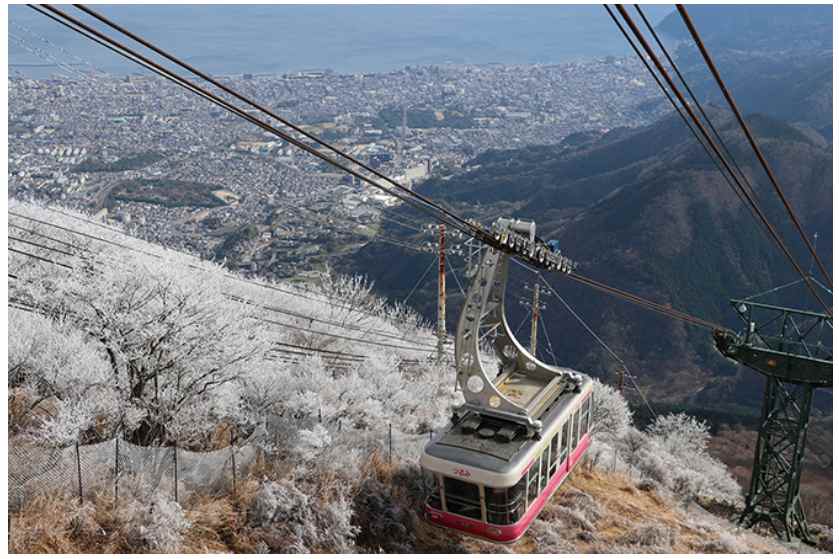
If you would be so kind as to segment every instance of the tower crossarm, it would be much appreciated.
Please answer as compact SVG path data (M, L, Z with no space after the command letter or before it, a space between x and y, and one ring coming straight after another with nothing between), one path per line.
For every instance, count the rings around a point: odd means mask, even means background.
M745 327L741 333L720 330L713 333L717 348L723 355L746 365L762 373L787 382L807 383L819 387L832 386L832 317L826 314L743 300L731 300L732 304Z

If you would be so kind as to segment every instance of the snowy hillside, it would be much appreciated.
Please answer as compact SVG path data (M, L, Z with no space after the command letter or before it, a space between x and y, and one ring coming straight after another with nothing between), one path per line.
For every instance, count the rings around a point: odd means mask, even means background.
M741 502L740 489L721 463L707 455L708 427L682 414L661 417L643 432L633 427L627 402L613 389L596 382L592 431L595 442L585 463L553 499L525 537L513 547L495 546L437 530L419 520L423 484L416 462L423 443L443 429L460 400L450 363L436 363L434 333L410 310L373 297L367 281L325 273L306 285L276 284L236 275L217 265L131 237L123 231L67 209L10 201L9 231L9 454L58 449L86 448L113 441L119 457L119 441L134 448L173 448L177 476L177 451L211 455L245 440L255 452L243 474L233 462L233 492L210 487L175 500L156 485L118 493L114 482L86 492L82 504L69 488L29 495L12 510L11 548L17 552L542 552L781 552L798 550L741 530L705 509L732 512ZM10 460L10 475L22 479L44 465Z

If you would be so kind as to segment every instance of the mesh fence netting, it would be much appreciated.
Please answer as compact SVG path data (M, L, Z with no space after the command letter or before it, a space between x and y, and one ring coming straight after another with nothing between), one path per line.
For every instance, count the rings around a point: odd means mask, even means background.
M258 445L250 443L207 452L196 452L170 447L151 447L134 445L123 440L115 439L99 443L59 448L46 448L33 445L14 444L9 447L9 510L19 510L27 500L39 495L53 493L65 493L87 497L95 493L108 492L118 497L131 496L144 499L159 491L182 500L193 493L214 494L231 492L236 478L243 479L256 461L259 450ZM234 462L237 470L234 478Z
M203 453L170 447L139 446L118 438L94 444L52 448L12 441L9 448L9 509L16 512L30 499L38 495L62 493L88 498L96 493L145 501L155 494L160 493L182 502L194 494L211 495L232 494L236 489L235 484L246 478L267 446L274 447L287 442L279 430L271 430L271 436L262 427L242 444ZM377 450L384 456L406 461L417 461L424 446L430 439L429 434L407 434L390 430L386 425L378 429L344 429L328 426L331 437L328 447L315 452L322 458L331 457L335 467L357 466L365 456Z

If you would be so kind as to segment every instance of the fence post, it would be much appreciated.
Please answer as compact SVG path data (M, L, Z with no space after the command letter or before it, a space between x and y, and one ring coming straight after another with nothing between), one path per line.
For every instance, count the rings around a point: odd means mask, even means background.
M119 466L119 440L120 436L118 432L115 438L115 450L114 473L114 508L117 508L118 494Z
M233 431L231 430L230 437L231 453L232 471L233 491L233 495L235 499L237 491L237 477L235 455L235 440Z
M176 442L173 447L173 452L174 474L174 497L176 504L179 500L178 493L178 448Z
M78 440L75 443L76 458L77 466L77 475L78 479L79 495L80 503L83 504L83 493L82 478L80 458L80 452Z
M389 423L388 438L388 461L390 465L392 462L392 425L393 424Z

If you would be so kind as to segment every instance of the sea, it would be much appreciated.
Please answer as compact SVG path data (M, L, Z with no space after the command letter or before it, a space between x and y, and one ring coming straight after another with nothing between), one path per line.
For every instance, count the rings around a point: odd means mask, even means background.
M408 66L454 64L552 64L603 57L631 55L630 49L602 5L97 5L93 7L120 24L214 75L293 73L306 70L331 70L338 73L372 73L396 70ZM11 75L41 78L55 74L62 65L77 65L117 75L140 73L145 71L25 6L9 6L9 58ZM651 5L643 7L654 24L671 12L673 6ZM89 23L93 20L67 4L60 8Z

